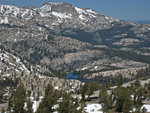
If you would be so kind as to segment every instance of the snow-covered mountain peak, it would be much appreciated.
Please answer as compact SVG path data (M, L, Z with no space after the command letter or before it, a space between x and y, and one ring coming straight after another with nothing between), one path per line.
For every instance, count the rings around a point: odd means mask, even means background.
M1 13L0 17L1 19L1 16L7 16L8 18L8 16L17 18L25 20L28 20L34 17L35 14L36 16L36 12L33 10L32 10L25 8L19 8L15 6L7 5L0 5L0 15Z
M115 21L115 19L113 19L104 15L102 15L91 9L84 8L80 8L76 7L71 4L63 2L61 3L45 2L41 7L37 8L31 6L19 8L19 7L7 5L0 5L0 24L7 24L16 25L20 24L24 26L24 25L28 25L25 23L30 23L27 21L29 21L33 24L35 21L44 25L51 29L52 29L55 27L59 27L60 24L63 24L63 27L66 28L66 27L87 29L96 31L98 29L104 28L102 27L108 28L112 25L109 24Z
M71 20L69 21L74 21L76 23L82 23L80 24L85 25L89 23L93 23L93 20L98 20L98 21L95 21L95 23L104 22L110 21L106 16L105 18L102 14L100 18L100 14L90 9L84 9L72 6L71 4L63 2L61 3L46 2L39 8L31 7L27 7L19 8L15 6L5 5L0 5L0 14L1 23L9 23L3 20L9 20L10 17L13 17L17 19L27 20L27 21L32 19L38 14L40 14L42 18L43 17L48 17L50 20L55 19L57 18L58 22L58 23L62 23L68 21L69 18ZM8 17L8 19L7 19L3 17ZM106 21L103 21L102 20L104 20L106 19ZM81 22L76 22L76 21L80 21ZM103 19L100 21L99 20L101 19ZM111 21L112 22L112 18Z

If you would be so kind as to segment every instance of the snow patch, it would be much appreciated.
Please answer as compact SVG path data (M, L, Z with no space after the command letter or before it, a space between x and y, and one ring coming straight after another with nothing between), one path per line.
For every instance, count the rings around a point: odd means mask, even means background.
M60 88L57 86L55 86L54 89L58 90Z
M5 77L9 77L10 75L11 74L8 74L4 75L1 76Z
M16 40L18 39L14 39L14 42L18 41Z
M43 98L41 95L39 101L34 100L33 103L32 108L34 113L35 111L36 113L38 106L39 108L39 105Z
M85 20L86 19L82 14L80 16L79 14L79 18L82 20Z
M49 13L44 13L40 12L41 17L51 17L51 14Z
M46 5L42 6L39 10L40 10L40 12L44 13L52 11L51 10L51 5Z
M88 9L85 11L89 14L88 15L93 17L96 18L97 13L91 10L92 9Z
M0 24L8 24L9 22L8 23L8 18L6 16L4 19L0 18Z
M142 110L144 108L148 111L146 112L150 112L150 105L146 104L145 103L142 107Z
M96 15L97 13L90 9L85 10L88 12Z
M82 13L86 14L86 13L83 9L75 7L75 11L76 10L78 14L84 14Z
M53 106L52 109L56 109L59 108L59 105L57 104Z
M8 5L0 5L1 9L0 8L0 13L1 13L5 16L11 16L16 18L20 18L21 17L23 19L28 20L32 18L36 13L37 12L28 9L20 8L14 6ZM8 23L8 19L5 19L5 22Z
M95 66L94 69L98 69L98 66Z
M16 65L10 62L9 63L10 65L15 66L16 66Z
M85 70L89 68L87 67L85 67L80 70Z
M57 23L52 23L52 26L56 26L60 24Z
M108 20L109 20L109 17L105 16L105 19Z
M45 76L41 76L39 75L40 80L41 79L45 78Z
M84 109L85 112L89 113L93 112L91 113L104 113L101 111L102 107L100 104L88 104Z
M18 68L21 69L23 71L24 70L29 73L31 72L26 68L26 67L21 61L19 57L17 57L12 54L11 54L15 59L17 63L19 63L21 66ZM14 64L14 66L15 66L15 65Z
M71 19L72 18L72 14L61 13L55 12L53 10L52 15L53 15L61 19Z

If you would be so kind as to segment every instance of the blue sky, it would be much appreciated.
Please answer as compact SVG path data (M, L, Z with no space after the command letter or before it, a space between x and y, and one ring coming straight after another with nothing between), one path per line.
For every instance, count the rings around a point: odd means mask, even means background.
M150 0L0 0L0 4L6 4L18 6L23 6L32 5L38 7L40 7L43 3L43 2L47 1L58 2L67 2L73 4L75 6L83 8L90 8L103 14L105 14L112 17L123 20L150 20Z

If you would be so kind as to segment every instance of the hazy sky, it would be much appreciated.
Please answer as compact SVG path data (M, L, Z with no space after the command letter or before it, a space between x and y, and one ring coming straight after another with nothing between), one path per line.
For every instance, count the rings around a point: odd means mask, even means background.
M67 2L73 4L75 6L83 8L90 8L99 12L103 14L105 14L112 17L123 20L150 20L150 0L0 0L0 4L6 4L18 6L23 6L32 5L38 7L40 7L43 3L43 2L47 1L58 2Z

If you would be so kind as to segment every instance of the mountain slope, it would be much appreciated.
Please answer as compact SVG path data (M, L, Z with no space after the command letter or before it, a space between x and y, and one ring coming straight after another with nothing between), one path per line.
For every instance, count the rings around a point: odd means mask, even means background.
M81 83L80 81L70 80L65 80L61 78L56 77L55 73L47 68L39 65L33 64L30 62L17 55L16 53L10 50L6 50L6 49L0 46L0 86L5 86L7 90L5 92L6 99L4 99L5 102L8 101L10 94L20 83L24 85L26 88L26 90L30 90L32 93L36 93L37 94L40 90L40 95L43 96L44 94L45 87L49 84L50 84L55 87L53 88L69 91L73 91L73 89L75 90L79 88Z
M67 71L77 69L84 67L92 67L96 65L100 66L103 65L109 65L113 63L118 63L124 60L132 63L131 67L136 67L148 65L149 63L145 59L149 60L150 50L150 25L144 25L136 24L118 20L98 13L90 9L84 9L75 7L70 4L66 3L59 3L45 2L42 6L38 8L32 7L27 7L19 8L14 6L6 5L0 5L0 43L6 47L15 50L17 53L26 58L30 58L37 64L49 67L55 70L60 70ZM128 53L129 51L130 55L120 55L123 53ZM126 65L120 68L126 68L130 67Z

